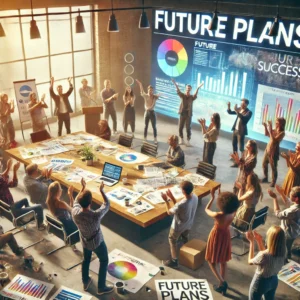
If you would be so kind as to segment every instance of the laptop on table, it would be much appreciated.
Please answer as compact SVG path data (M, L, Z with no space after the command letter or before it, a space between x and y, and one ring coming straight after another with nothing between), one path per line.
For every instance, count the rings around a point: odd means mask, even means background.
M105 162L101 177L96 180L99 181L103 181L105 185L110 186L112 186L118 183L120 179L122 171L122 167L120 166L119 166Z

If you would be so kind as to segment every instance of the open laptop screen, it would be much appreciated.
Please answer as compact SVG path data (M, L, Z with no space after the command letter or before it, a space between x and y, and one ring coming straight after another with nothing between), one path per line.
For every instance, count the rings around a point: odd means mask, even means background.
M102 176L104 176L119 181L119 180L121 176L122 171L122 167L105 162L104 168L103 169Z

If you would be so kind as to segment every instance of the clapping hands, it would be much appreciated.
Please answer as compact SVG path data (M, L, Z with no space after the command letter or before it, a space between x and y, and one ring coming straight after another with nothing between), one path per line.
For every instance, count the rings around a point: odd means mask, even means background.
M202 118L198 119L198 121L202 127L205 127L206 123L206 122L205 118Z

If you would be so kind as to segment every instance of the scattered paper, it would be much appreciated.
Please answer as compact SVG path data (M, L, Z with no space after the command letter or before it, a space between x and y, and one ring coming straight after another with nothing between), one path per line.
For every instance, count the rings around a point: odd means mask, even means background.
M53 143L53 144L47 147L41 149L41 155L53 155L69 151L69 149L68 149L59 143Z
M153 167L144 167L144 176L148 178L151 177L162 177L163 175L162 170L161 168Z
M118 187L113 190L107 193L106 194L109 200L119 204L120 205L125 207L125 199L128 199L129 203L129 205L132 205L141 195L138 193L123 187Z
M77 182L77 183L81 182L81 180L83 177L86 182L92 181L96 179L101 175L97 174L96 174L86 170L77 167L69 173L67 174L66 179L68 181L73 182Z
M48 160L46 156L40 156L42 157L38 157L31 160L33 162L31 163L38 164L38 165L41 164L48 162Z
M143 200L141 200L138 204L136 203L134 207L127 210L130 213L136 216L149 211L155 208L150 204L147 202Z
M150 201L153 205L163 203L165 202L162 197L161 194L167 192L168 188L164 188L166 189L161 189L147 194L143 196L146 200ZM178 200L184 197L184 196L180 187L176 186L172 186L174 187L169 188L176 200Z
M23 159L27 159L41 156L42 155L41 151L42 149L41 147L38 147L34 148L21 148L19 149L20 155L21 155Z
M201 175L195 174L188 174L184 176L184 180L190 181L190 182L194 184L192 185L197 185L204 186L209 180L209 179Z
M279 270L278 277L279 279L295 289L300 292L300 264L297 263L293 261L290 261L288 264L284 265L280 271Z
M152 186L146 185L136 185L138 184L134 185L133 186L134 191L135 191L141 194L150 192L154 191L154 188Z
M72 289L68 288L64 286L61 286L58 290L50 299L51 300L91 300L92 298L92 296L84 294Z
M57 158L52 158L49 165L46 166L47 170L52 169L53 172L57 172L61 171L66 167L70 165L75 161L71 159Z

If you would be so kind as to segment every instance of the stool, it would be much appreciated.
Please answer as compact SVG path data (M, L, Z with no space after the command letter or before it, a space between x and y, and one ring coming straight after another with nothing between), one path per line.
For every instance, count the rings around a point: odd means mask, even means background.
M201 240L195 239L193 239L185 244L180 248L179 261L180 264L194 270L198 269L204 262L205 260L206 245L207 243Z

